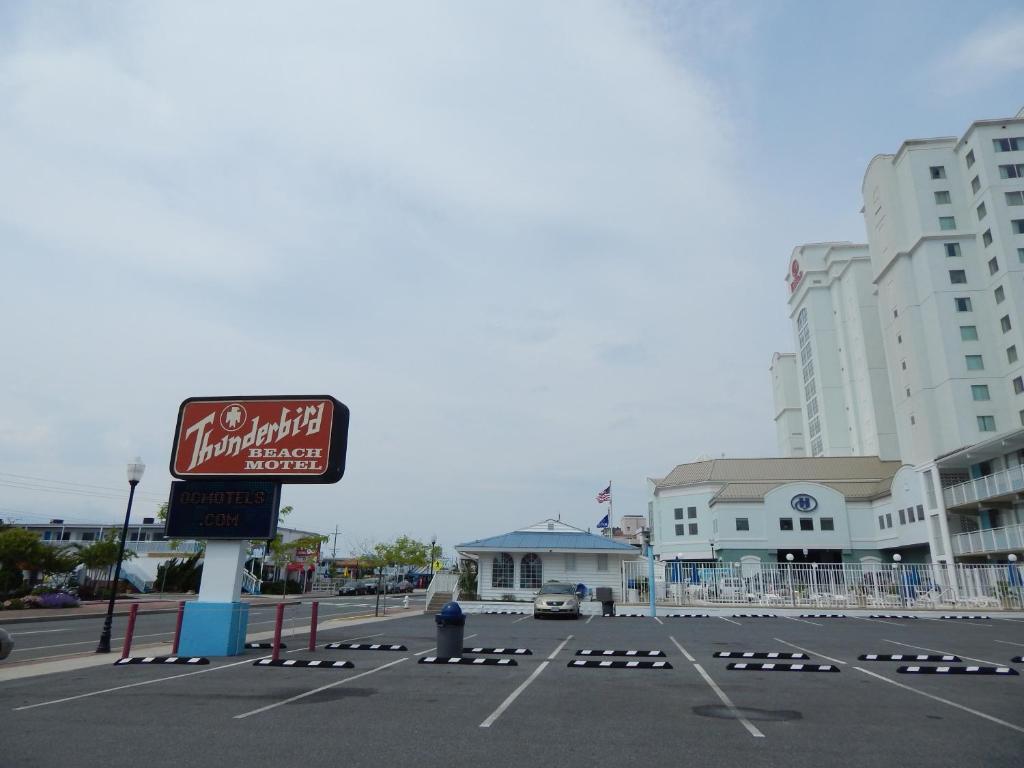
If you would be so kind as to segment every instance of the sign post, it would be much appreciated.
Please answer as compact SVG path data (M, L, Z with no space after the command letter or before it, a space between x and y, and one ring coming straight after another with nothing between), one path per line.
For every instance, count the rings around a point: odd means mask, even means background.
M242 574L249 540L272 540L276 535L282 483L335 483L345 472L349 408L330 396L189 398L180 405L170 465L171 474L182 481L172 483L166 530L168 538L194 538L207 540L198 600L186 605L180 640L180 654L192 656L239 655L244 648L249 607L241 601Z

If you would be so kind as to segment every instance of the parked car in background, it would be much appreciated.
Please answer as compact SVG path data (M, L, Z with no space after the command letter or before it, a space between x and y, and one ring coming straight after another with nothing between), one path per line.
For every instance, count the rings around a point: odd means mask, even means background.
M550 582L542 587L534 599L533 615L535 619L545 615L565 615L570 616L574 619L578 619L580 615L580 603L576 593L576 585L556 582Z
M338 588L337 594L340 596L359 595L364 595L368 593L368 588L364 580L350 579L341 584Z

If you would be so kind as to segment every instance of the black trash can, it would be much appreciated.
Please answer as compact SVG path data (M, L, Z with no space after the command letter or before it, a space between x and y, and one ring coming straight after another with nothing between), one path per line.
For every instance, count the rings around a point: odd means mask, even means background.
M602 616L615 616L615 608L612 589L608 587L598 587L595 591L596 599L602 603Z
M465 616L459 604L455 601L446 603L435 617L437 628L437 657L442 658L452 658L461 657L463 652L464 638Z

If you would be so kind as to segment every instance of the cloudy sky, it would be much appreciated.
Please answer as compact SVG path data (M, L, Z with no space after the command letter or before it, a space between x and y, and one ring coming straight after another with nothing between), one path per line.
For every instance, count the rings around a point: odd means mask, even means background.
M803 241L864 239L859 187L869 158L914 137L962 134L972 120L1013 115L1024 105L1024 12L1018 2L681 2L202 3L6 2L0 13L0 519L115 520L124 515L124 462L138 453L149 464L133 519L152 512L167 493L172 432L180 400L195 395L330 393L352 408L348 472L337 486L286 486L283 501L296 507L289 524L326 533L340 527L339 550L405 533L449 545L555 516L587 528L604 514L593 496L613 480L615 515L646 512L644 479L702 455L761 456L776 451L767 365L774 351L792 349L782 281L790 249Z

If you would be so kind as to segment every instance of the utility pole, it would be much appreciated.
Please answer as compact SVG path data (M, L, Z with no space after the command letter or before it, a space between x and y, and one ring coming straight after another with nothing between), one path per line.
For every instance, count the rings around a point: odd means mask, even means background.
M337 554L337 539L339 531L337 524L334 531L334 535L332 551L332 561L329 573L333 579L333 575L337 573L336 552Z

